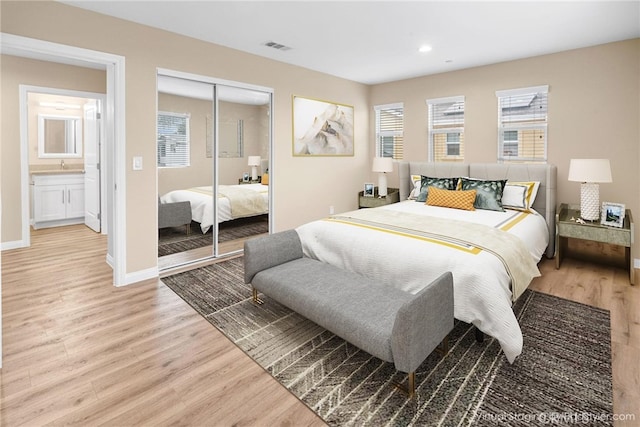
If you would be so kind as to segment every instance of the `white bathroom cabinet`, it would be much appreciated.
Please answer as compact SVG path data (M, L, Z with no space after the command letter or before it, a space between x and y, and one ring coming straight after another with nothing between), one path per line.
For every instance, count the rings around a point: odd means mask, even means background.
M32 224L34 229L74 224L84 223L85 207L84 177L82 173L60 173L56 174L32 174L33 189L32 194Z

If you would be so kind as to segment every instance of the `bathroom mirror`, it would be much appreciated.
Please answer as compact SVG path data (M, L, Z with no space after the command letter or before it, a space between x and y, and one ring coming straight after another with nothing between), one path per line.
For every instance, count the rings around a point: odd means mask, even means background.
M38 114L38 150L40 158L82 158L82 118L73 116L58 116L52 115Z

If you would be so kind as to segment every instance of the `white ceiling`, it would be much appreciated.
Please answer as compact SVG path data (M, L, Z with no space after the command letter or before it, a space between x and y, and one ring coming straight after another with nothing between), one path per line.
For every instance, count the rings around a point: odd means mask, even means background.
M640 37L640 1L428 1L106 1L83 0L63 2L71 5L177 33L355 81L373 84L444 72ZM283 51L263 46L271 41L288 46L290 50ZM424 44L431 45L432 51L420 54L417 49Z

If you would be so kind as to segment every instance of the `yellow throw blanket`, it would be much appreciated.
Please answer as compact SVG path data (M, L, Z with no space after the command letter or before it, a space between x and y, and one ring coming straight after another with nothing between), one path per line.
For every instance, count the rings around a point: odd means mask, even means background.
M430 217L426 221L424 216L409 213L383 209L363 209L331 217L329 221L336 221L420 238L426 238L438 241L448 245L456 245L469 252L478 252L483 249L500 259L511 279L512 300L515 301L526 289L534 277L541 276L537 266L523 242L517 237L505 231L484 225L455 220Z

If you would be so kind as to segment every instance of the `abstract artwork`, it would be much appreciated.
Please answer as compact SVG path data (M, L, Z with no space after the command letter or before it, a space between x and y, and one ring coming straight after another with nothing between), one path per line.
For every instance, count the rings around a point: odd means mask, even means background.
M353 122L354 110L352 106L305 98L293 95L293 156L354 156Z

